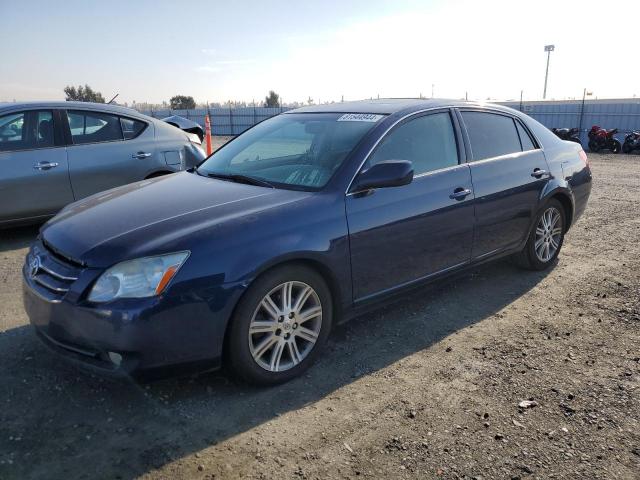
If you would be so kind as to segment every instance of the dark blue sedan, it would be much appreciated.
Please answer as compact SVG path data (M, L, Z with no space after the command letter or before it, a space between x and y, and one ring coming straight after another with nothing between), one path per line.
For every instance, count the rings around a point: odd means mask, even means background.
M561 140L539 123L517 111L494 105L432 100L382 100L304 107L262 122L225 145L195 169L106 191L71 205L42 227L39 238L29 251L23 271L25 307L39 337L55 350L106 371L139 375L175 367L215 367L223 363L243 379L260 384L279 383L301 374L317 357L333 325L379 303L388 296L482 262L510 256L526 268L541 270L552 266L561 249L565 233L584 211L592 186L588 159L578 144Z

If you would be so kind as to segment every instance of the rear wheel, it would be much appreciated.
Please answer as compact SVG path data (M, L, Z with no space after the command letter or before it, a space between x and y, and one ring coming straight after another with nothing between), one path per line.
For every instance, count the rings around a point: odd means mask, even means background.
M303 266L292 265L275 269L258 278L249 288L239 303L230 326L227 349L229 364L233 372L249 383L269 385L285 382L301 374L311 365L328 337L332 321L332 301L330 291L321 276L314 271Z
M538 214L535 224L524 248L515 258L517 263L522 267L533 270L543 270L552 265L559 253L563 243L565 231L565 217L563 205L558 201L552 198L547 204Z
M621 144L619 140L615 139L611 141L611 151L616 154L620 152L621 150Z

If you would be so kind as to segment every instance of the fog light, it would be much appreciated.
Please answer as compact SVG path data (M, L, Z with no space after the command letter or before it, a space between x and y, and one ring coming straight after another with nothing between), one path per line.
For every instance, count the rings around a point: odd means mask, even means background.
M122 361L122 356L119 354L115 352L108 352L108 356L112 363L116 366L120 366L120 365Z

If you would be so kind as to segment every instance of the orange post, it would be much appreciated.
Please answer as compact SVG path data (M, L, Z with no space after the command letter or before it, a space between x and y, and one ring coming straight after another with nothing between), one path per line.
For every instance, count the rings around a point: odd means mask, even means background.
M206 152L207 156L211 155L212 153L212 146L211 129L211 125L209 115L205 115L205 134Z

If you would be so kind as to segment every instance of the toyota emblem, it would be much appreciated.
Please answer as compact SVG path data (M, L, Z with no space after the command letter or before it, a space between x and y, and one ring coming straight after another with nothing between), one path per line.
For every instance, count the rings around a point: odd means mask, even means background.
M32 279L33 278L34 278L40 269L41 263L40 257L36 255L32 257L29 263L29 273Z

